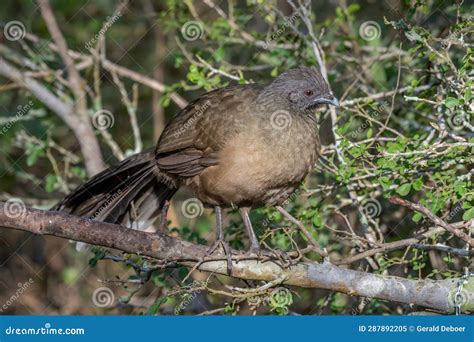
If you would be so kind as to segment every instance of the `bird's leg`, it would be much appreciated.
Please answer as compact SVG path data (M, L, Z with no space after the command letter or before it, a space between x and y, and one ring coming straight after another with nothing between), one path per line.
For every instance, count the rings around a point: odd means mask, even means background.
M245 228L250 241L250 244L248 252L253 253L259 255L261 251L260 248L259 242L253 229L251 221L249 216L250 208L246 207L243 207L239 209L239 210L242 217Z
M246 207L240 208L240 213L242 217L245 228L250 241L250 246L248 250L247 254L268 257L266 258L272 259L276 259L280 260L282 265L290 265L287 261L289 257L285 252L281 251L277 251L272 249L266 250L262 250L254 230L249 216L250 208Z
M220 206L215 206L216 222L216 232L217 230L216 240L212 246L209 249L206 254L206 257L210 255L221 245L227 258L227 272L230 277L232 270L232 257L229 245L225 240L223 226L223 217L222 210Z
M163 233L166 231L167 221L167 216L170 204L171 203L167 200L166 200L163 205L162 209L161 210L160 223L159 221L158 231L162 233Z

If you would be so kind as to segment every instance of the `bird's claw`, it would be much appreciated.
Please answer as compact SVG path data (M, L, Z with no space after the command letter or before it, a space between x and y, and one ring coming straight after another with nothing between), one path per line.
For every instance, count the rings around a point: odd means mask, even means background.
M251 247L245 255L252 256L256 256L260 260L266 261L269 260L275 261L279 261L279 265L286 268L295 264L295 261L284 251L277 249L263 249L259 247Z
M220 239L214 242L208 250L205 255L205 257L211 256L220 246L223 250L227 260L227 273L230 277L231 276L232 270L232 256L229 244L224 240Z

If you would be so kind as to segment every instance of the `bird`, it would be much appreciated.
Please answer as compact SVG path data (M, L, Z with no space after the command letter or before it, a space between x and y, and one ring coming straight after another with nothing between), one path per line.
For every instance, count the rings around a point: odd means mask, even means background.
M326 105L338 106L338 101L327 82L318 69L311 67L298 67L284 72L267 84L239 84L211 90L190 103L170 120L159 138L155 148L129 157L96 175L78 187L57 204L56 210L99 221L119 224L136 229L145 229L161 215L161 221L165 221L168 203L179 188L184 186L190 188L198 200L206 206L214 207L216 215L216 240L208 253L212 253L221 245L227 256L229 274L231 273L229 245L225 242L223 228L223 208L238 207L249 240L248 255L259 255L262 251L249 216L251 210L259 207L280 205L297 189L313 167L320 154L320 142L315 112L317 108Z

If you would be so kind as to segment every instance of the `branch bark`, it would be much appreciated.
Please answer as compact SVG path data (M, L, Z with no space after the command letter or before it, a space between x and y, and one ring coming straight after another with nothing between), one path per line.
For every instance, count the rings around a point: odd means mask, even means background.
M104 69L110 72L116 72L120 76L125 77L150 88L162 93L166 92L166 85L158 80L146 76L112 62L104 58L100 58L100 63ZM94 57L91 55L83 54L73 50L69 49L68 53L74 60L78 59L82 61L87 61L91 63ZM170 99L180 108L186 107L188 103L182 96L175 92L171 92L169 95ZM31 33L26 33L25 38L26 39L34 43L41 42L41 39L37 36ZM58 46L51 42L46 45L53 51L59 52ZM0 28L3 28L1 24Z
M474 239L460 229L446 222L437 216L432 213L429 209L420 204L411 202L397 197L392 197L389 199L391 203L403 206L408 208L414 211L416 211L422 214L429 219L434 223L448 231L459 238L463 240L467 243L472 247L474 247Z
M79 143L88 173L92 175L100 171L100 165L95 163L95 159L91 159L95 149L91 150L90 140L84 139L86 129L83 121L79 119L79 117L75 115L72 106L62 101L45 86L34 79L27 76L0 57L0 75L7 78L26 89L47 107L62 119L66 124L74 133Z
M73 58L69 55L66 41L63 36L54 15L48 0L39 0L38 3L44 20L50 33L58 48L58 52L62 59L68 72L68 84L74 96L75 102L74 107L81 123L81 135L76 136L81 140L83 140L87 143L84 146L84 158L88 172L91 176L103 170L105 166L103 160L99 144L91 124L88 113L87 98L84 88L84 81L76 68Z
M282 282L288 285L311 288L321 288L356 296L376 298L421 306L445 312L454 312L452 297L456 292L457 279L437 281L404 279L399 277L377 275L341 268L326 262L320 264L313 262L302 262L285 269L272 262L264 262L248 260L233 261L232 277L251 280L272 281L276 279L286 279ZM8 203L0 203L0 226L26 231L40 235L50 235L121 250L125 252L138 254L165 261L173 261L188 267L193 267L203 259L208 249L207 247L176 239L161 233L152 234L129 229L118 225L93 221L59 212L45 211L23 207L20 212L11 212ZM199 264L198 270L226 275L227 271L226 257L222 255ZM463 307L464 311L474 309L474 294L469 292Z

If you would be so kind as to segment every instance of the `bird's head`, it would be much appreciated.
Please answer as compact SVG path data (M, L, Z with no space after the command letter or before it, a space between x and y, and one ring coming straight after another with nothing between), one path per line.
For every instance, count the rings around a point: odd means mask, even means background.
M286 107L295 111L307 113L322 105L328 104L329 105L338 106L338 100L333 94L324 78L316 68L302 67L290 70L280 75L270 84L265 88L264 92L272 95L275 100Z

